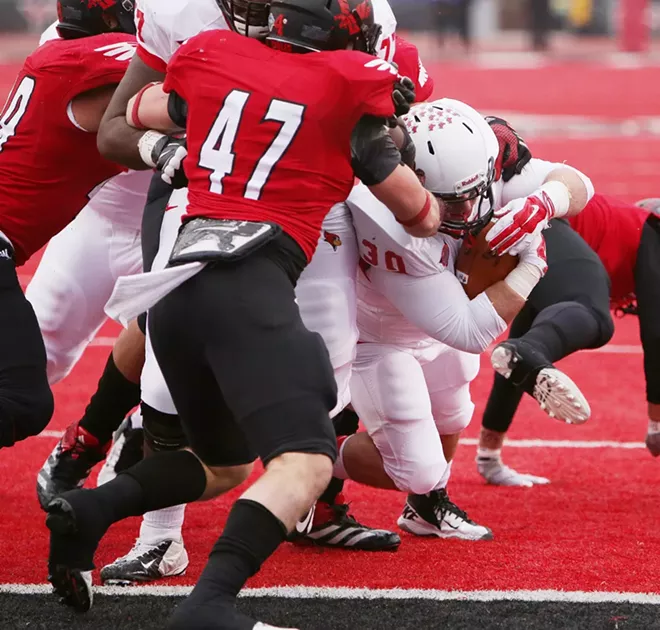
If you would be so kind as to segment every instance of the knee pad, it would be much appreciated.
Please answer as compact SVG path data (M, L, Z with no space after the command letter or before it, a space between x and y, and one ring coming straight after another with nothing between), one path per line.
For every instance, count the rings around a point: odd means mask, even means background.
M444 476L448 465L441 453L440 456L431 460L421 460L408 470L403 471L399 468L394 468L384 461L384 470L397 487L397 488L403 492L415 494L426 494L437 488Z
M180 450L188 446L188 442L180 422L178 415L168 414L158 411L142 401L141 406L143 422L142 427L143 427L145 443L152 452L173 451Z
M579 296L574 299L577 304L586 309L592 314L598 323L599 331L599 335L597 340L590 348L598 348L607 344L612 338L614 334L614 324L608 302L607 306L593 304L591 300L585 298L587 296Z

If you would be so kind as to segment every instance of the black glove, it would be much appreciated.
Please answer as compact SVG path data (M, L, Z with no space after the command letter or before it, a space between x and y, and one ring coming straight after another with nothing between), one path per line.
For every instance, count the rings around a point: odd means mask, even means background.
M510 125L508 122L500 118L491 116L485 118L491 127L497 138L499 145L499 152L496 164L496 179L502 177L503 181L507 182L512 179L514 175L519 174L532 158L532 154L524 141Z
M187 154L187 146L185 138L175 138L171 136L163 136L154 146L151 153L152 159L156 165L156 169L161 173L161 179L175 189L187 188L188 184L188 180L183 169L183 161Z
M399 77L394 86L393 94L392 95L395 106L395 117L399 117L407 114L410 110L411 105L415 102L415 84L409 77Z

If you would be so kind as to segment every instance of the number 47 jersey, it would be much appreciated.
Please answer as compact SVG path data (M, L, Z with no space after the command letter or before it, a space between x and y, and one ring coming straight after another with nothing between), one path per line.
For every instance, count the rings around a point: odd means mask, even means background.
M14 245L16 265L20 265L71 222L89 200L89 196L106 180L122 172L123 168L102 158L97 150L95 133L88 132L78 127L70 108L71 101L82 93L119 83L135 51L135 37L117 33L71 40L54 40L41 46L27 58L0 116L0 230Z
M356 51L343 51L297 54L274 50L257 41L225 31L209 31L196 36L180 47L168 66L164 89L175 92L188 103L187 129L188 153L184 167L189 180L189 216L275 222L299 244L309 261L317 245L323 219L332 206L348 197L354 181L351 165L350 138L355 125L365 113L384 118L394 115L392 94L397 72L386 62Z

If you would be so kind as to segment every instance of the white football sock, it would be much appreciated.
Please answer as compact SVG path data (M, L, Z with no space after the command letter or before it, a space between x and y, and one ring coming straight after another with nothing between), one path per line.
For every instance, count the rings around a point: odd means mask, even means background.
M181 532L185 514L185 504L175 506L155 511L148 512L144 514L140 530L139 540L144 543L150 545L156 545L166 540L181 540L182 536Z

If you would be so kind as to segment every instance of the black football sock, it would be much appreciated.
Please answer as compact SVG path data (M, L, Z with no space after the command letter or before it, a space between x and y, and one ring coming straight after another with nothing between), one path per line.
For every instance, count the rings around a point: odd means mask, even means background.
M140 386L127 379L118 369L111 353L106 364L104 371L98 383L96 392L92 396L79 425L99 440L100 445L105 444L111 440L113 432L117 429L125 417L140 401Z
M318 500L332 505L335 504L337 497L343 490L344 485L345 481L334 477L332 477L327 487Z
M503 433L507 432L513 420L514 416L524 392L522 388L515 385L509 380L499 374L495 374L494 382L487 403L482 420L482 426L487 429Z
M229 515L224 531L212 549L206 566L190 598L200 602L219 597L230 601L235 598L248 579L258 571L265 560L273 554L286 537L287 531L283 523L264 506L254 501L243 499L239 499L234 505Z

